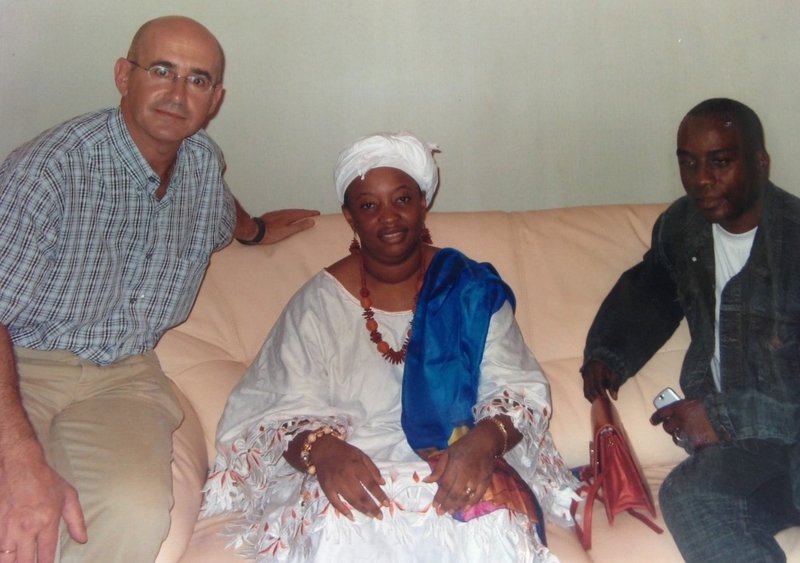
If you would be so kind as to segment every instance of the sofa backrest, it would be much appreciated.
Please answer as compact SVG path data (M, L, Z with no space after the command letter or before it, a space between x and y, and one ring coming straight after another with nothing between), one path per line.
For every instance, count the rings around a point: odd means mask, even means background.
M586 332L602 299L622 272L639 260L649 245L651 226L665 205L601 206L518 212L430 213L427 222L437 246L455 246L476 260L492 262L517 295L517 317L526 339L551 381L554 411L552 429L555 440L570 465L586 464L590 437L589 404L583 398L579 368ZM340 214L319 216L315 227L274 246L248 247L235 243L214 255L191 316L185 323L169 331L156 348L165 370L193 404L203 427L210 458L214 456L214 432L227 396L256 353L289 298L311 275L345 255L353 234ZM652 409L651 398L666 385L677 387L678 371L688 340L684 326L635 379L623 386L618 406L642 464L673 463L683 456L663 432L647 423Z

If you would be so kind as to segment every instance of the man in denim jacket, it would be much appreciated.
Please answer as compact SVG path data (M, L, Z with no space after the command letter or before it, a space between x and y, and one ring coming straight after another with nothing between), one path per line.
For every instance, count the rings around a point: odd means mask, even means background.
M640 263L623 274L602 305L588 335L583 364L584 394L591 401L606 391L615 399L620 386L643 366L686 318L692 339L683 363L680 382L686 398L656 411L650 422L660 424L691 455L666 477L659 495L664 518L686 561L785 561L785 556L773 535L800 521L800 199L769 183L769 158L760 121L750 108L730 99L710 99L693 108L682 121L677 135L677 158L686 195L672 204L658 219L653 230L651 248Z

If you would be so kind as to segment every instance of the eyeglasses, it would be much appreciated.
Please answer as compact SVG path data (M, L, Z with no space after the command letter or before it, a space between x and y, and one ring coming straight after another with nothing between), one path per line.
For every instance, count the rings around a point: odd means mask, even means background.
M146 72L152 81L165 85L174 83L177 79L183 79L191 90L201 93L205 93L216 87L219 84L213 84L209 76L199 73L191 73L184 75L180 75L171 67L164 64L155 64L146 68L142 66L135 61L126 59L130 63L136 67Z

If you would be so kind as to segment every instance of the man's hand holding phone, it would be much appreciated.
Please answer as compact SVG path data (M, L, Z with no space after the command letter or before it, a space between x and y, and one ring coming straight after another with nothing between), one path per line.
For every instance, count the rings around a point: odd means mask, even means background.
M653 403L656 409L660 409L673 403L681 400L681 398L671 387L667 387L658 394L657 394L653 400Z
M703 401L693 399L689 400L683 399L672 389L668 387L660 392L653 400L654 405L657 409L650 420L653 425L662 424L665 431L672 436L674 443L689 452L699 448L713 444L720 441L708 418Z

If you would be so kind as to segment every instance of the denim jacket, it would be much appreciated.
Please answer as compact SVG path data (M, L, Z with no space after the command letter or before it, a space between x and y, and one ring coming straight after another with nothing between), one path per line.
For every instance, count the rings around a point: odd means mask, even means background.
M733 442L754 439L790 446L793 467L800 469L800 345L800 199L771 184L766 189L763 213L749 258L742 271L729 281L723 290L720 317L721 392L716 391L709 365L714 351L715 269L712 229L689 197L678 199L658 219L653 230L651 248L640 263L624 273L603 303L590 329L584 354L584 363L599 359L625 381L634 375L670 337L685 316L692 339L684 359L679 382L686 398L703 400L710 421L721 440ZM796 483L795 497L800 499L800 483Z

